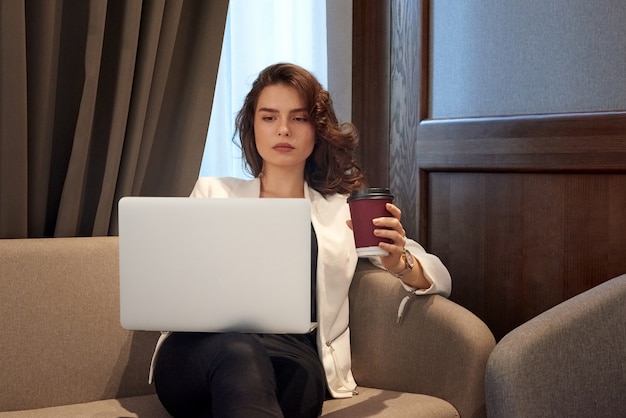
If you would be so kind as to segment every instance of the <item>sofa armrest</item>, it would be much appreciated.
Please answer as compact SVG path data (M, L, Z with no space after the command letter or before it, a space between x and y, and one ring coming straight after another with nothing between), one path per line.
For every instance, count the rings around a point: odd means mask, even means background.
M463 417L476 417L485 416L485 400L484 381L487 358L495 345L495 339L489 329L479 318L463 307L439 295L413 296L406 306L402 321L397 322L398 307L404 297L408 295L399 282L385 271L377 268L367 261L360 260L350 290L350 321L352 345L353 373L359 385L389 390L426 394L441 398L451 403Z
M622 417L626 411L626 397L623 392L626 385L626 296L626 273L564 301L515 328L501 339L491 354L488 362L486 375L487 407L490 417L505 417L510 418L534 416L597 417Z

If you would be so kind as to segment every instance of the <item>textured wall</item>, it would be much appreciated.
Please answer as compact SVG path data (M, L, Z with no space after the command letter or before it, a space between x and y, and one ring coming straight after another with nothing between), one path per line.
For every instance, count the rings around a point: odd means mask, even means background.
M431 99L430 118L441 118L597 111L606 111L626 108L626 2L622 0L462 0L431 0Z

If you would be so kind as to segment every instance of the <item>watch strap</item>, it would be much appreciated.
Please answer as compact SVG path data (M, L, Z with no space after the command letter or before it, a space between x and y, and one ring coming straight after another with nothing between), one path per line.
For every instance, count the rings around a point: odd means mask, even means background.
M388 270L393 276L400 279L406 274L412 270L414 265L412 254L411 254L405 247L404 252L401 256L401 258L404 262L404 269L401 271L397 273L392 272Z

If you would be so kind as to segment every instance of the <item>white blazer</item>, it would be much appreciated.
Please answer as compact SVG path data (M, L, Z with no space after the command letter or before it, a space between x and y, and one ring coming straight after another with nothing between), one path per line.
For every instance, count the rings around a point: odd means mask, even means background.
M317 298L318 326L317 341L318 353L324 368L329 389L333 397L342 398L351 397L357 386L351 371L351 353L350 348L348 295L351 281L355 271L358 258L356 252L352 231L347 227L346 222L350 217L347 196L338 194L325 197L305 184L304 195L311 203L311 220L316 233L318 244L317 285ZM260 179L245 180L234 178L207 178L198 179L190 197L198 198L260 197ZM418 295L439 293L447 297L451 290L451 281L449 273L438 257L427 253L424 248L414 241L409 239L406 246L422 266L425 276L432 283L428 289L417 290L403 284L406 289ZM153 356L150 374L151 382L154 362L159 348L169 333L163 333L158 342ZM376 265L383 268L377 256L369 259ZM396 280L391 274L390 280Z

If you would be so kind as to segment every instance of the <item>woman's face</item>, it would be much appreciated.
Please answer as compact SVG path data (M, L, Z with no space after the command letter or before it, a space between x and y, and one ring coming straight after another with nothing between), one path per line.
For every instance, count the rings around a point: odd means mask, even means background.
M298 168L304 170L306 160L312 152L315 144L315 128L309 116L307 106L294 87L280 84L267 86L261 91L257 103L254 118L254 131L256 147L264 162L264 171L272 167L283 168Z

